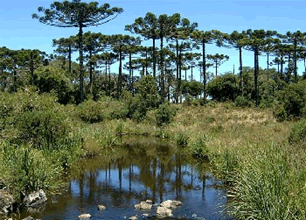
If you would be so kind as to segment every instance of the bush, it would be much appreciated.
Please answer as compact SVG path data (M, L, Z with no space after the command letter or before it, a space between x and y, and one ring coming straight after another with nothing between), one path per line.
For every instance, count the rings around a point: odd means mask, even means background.
M305 81L300 81L297 83L293 83L291 84L283 90L278 93L277 96L279 102L286 112L287 116L287 118L299 118L305 116L306 98L306 81L304 80Z
M10 145L6 143L0 146L0 154L5 155L1 161L1 165L5 170L5 184L10 187L13 191L14 196L18 198L22 192L22 194L27 194L34 191L41 189L50 189L52 185L56 185L54 177L54 173L56 172L55 167L51 162L44 157L42 151L35 150L28 146L20 146Z
M275 107L274 106L273 114L274 116L278 122L281 122L287 119L287 113L283 106L279 106L279 105Z
M207 91L208 95L212 97L212 99L219 101L234 101L237 96L238 96L239 92L239 81L237 76L232 74L226 74L222 76L219 76L215 78L207 84Z
M4 106L0 110L0 124L1 128L0 133L0 137L1 137L17 144L30 144L41 149L46 147L48 148L52 147L55 148L59 146L59 142L68 135L70 128L67 115L63 110L61 105L56 102L56 98L47 94L43 95L39 95L31 91L20 91L14 94L2 93L0 95L0 106Z
M288 139L290 144L298 144L300 145L305 146L306 142L306 122L305 118L294 125L291 130L289 137L289 139Z
M39 149L45 149L58 148L60 144L61 139L67 136L70 129L69 125L66 121L67 117L63 112L55 112L51 110L45 111L25 112L17 121L16 125L16 129L18 129L17 136L17 143L28 143L34 146Z
M156 112L156 122L159 127L169 124L173 119L176 114L176 108L171 106L170 105L169 103L165 103L161 105L160 105Z
M208 160L208 150L206 144L206 137L207 136L203 135L199 137L195 140L195 142L191 144L192 148L192 156L196 158L199 158Z
M58 100L58 102L62 104L73 103L75 102L75 98L74 96L75 92L69 78L68 77L65 71L60 68L59 68L52 66L44 66L46 67L41 67L35 70L34 75L34 84L38 89L40 93L49 93L51 92L57 96Z
M241 107L251 107L253 105L252 101L249 100L242 96L237 96L234 103L235 103L236 106Z
M183 147L187 146L189 137L184 133L178 133L176 137L176 142L178 147L179 146Z
M92 100L87 100L78 106L78 114L81 119L85 122L90 123L95 123L103 121L104 117L105 119L104 109L105 107L102 102L98 101L99 102L96 102Z
M193 97L189 94L188 93L185 97L183 104L186 106L191 106L193 99Z

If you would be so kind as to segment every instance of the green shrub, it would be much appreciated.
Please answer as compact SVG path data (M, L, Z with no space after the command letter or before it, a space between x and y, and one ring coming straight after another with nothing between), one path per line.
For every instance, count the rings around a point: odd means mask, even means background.
M206 137L207 136L203 135L199 137L191 144L192 150L192 156L196 158L199 158L208 160L208 150L206 144Z
M176 140L177 146L179 146L184 147L188 145L188 141L189 137L184 133L178 133L176 136Z
M69 124L67 122L67 116L62 112L55 112L51 110L46 110L44 111L26 112L22 114L20 118L17 119L16 127L17 131L17 136L14 142L21 143L28 143L34 146L39 149L44 149L59 148L60 142L62 138L65 138L70 130Z
M286 146L267 145L264 150L259 151L247 160L241 169L238 170L235 183L234 197L231 209L237 219L305 219L305 207L302 205L305 200L305 193L303 193L305 186L305 171L299 170L302 169L301 164L296 163L291 159Z
M247 99L243 96L237 96L234 103L235 103L236 106L241 107L251 107L253 105L252 101L251 101Z
M104 109L105 107L101 101L96 102L92 100L87 100L78 106L78 114L81 119L85 122L90 123L95 123L103 121L104 117L105 119Z
M66 137L70 131L69 120L61 105L56 102L56 98L47 94L39 95L31 91L20 91L14 94L0 93L0 106L4 106L0 110L3 113L0 117L0 126L2 127L0 131L0 136L16 144L30 144L41 149L46 147L49 148L57 148L61 139Z
M109 107L109 115L110 119L124 119L124 121L127 117L129 112L128 105L127 107L126 103L117 101L113 101Z
M304 80L305 81L300 81L297 83L293 83L288 86L283 90L278 92L277 97L279 102L283 107L286 112L287 116L287 118L299 118L305 116L306 96L306 81Z
M176 108L172 106L168 103L163 103L165 104L160 105L156 112L156 122L159 127L169 124L173 119L176 114Z
M236 75L230 74L224 74L226 75L216 77L207 84L207 91L208 95L212 97L213 100L222 101L226 101L228 100L233 102L238 95L239 93L239 83L238 78Z
M273 110L273 114L277 121L280 122L281 122L287 119L287 113L283 106L278 105L276 106L275 106Z
M49 189L55 185L56 185L56 180L54 177L55 173L58 172L53 164L43 156L43 152L32 148L28 146L18 146L5 144L0 148L1 154L5 155L1 161L1 165L6 168L5 173L5 183L9 188L13 190L14 196L18 198L22 194L27 194L31 192L35 191L39 189Z
M138 122L140 122L145 119L147 111L151 108L146 107L148 106L147 105L146 101L142 99L140 95L137 95L137 96L131 99L127 104L128 108L128 112L127 117L134 120Z
M209 124L214 122L217 120L215 118L211 116L207 116L204 120L205 122Z
M75 92L66 71L63 70L54 66L43 66L45 67L40 67L34 71L34 84L38 89L40 93L48 93L52 92L58 99L58 102L62 104L73 103L75 102L75 98L74 96Z
M293 125L293 126L290 133L289 138L289 143L292 144L298 144L302 146L305 146L306 142L306 120L304 119Z
M183 104L186 106L191 106L193 99L193 97L189 94L188 93L185 97Z

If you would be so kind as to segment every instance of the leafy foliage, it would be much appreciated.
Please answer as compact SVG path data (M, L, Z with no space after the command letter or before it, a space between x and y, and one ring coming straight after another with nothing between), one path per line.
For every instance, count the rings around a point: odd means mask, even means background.
M234 101L237 96L238 96L239 92L239 87L238 78L236 75L230 74L224 74L226 75L216 77L211 81L208 83L207 88L207 92L214 100L221 101L225 101L227 100Z
M176 108L172 106L171 107L169 103L165 103L161 105L160 105L156 112L156 122L159 127L161 127L170 123L173 119L173 118L176 114Z

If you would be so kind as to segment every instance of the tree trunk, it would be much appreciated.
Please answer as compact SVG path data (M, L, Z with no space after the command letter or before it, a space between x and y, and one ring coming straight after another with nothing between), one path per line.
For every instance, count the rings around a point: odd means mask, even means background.
M83 24L81 23L79 23L79 72L80 88L79 86L80 92L80 103L83 102L84 97L83 90L83 59L83 29L82 31Z
M205 51L206 53L205 48L205 42L203 39L202 44L202 51L203 67L203 86L204 98L204 102L205 104L207 94L206 93L206 56Z
M255 48L254 55L254 68L255 66L254 73L254 85L255 105L258 106L258 71L259 66L258 57L259 53L258 48Z
M267 54L267 70L269 70L269 51Z
M182 50L180 47L179 51L179 55L178 53L179 57L179 67L178 65L179 69L179 73L178 86L178 93L180 97L180 103L182 103L181 87L182 73Z
M219 61L215 60L215 74L217 78L217 72L218 66L218 62Z
M193 81L193 67L195 66L191 65L191 81Z
M16 69L14 66L13 71L13 92L16 92L17 91L16 87L17 75Z
M296 84L298 80L297 77L297 41L295 38L294 43L294 79Z
M121 47L120 45L119 58L119 71L118 82L117 95L118 100L121 94L122 78L122 52Z
M71 64L72 60L71 62L71 57L72 51L71 46L69 43L68 50L68 62L69 62L68 66L69 64L68 68L68 72L71 73Z
M284 62L283 57L283 53L281 53L281 61L280 59L281 65L281 79L283 79L283 66Z
M146 75L148 75L148 55L147 46L146 48L146 69L145 67L146 71Z
M34 83L34 62L33 51L31 51L30 54L30 67L31 79L30 82L32 86Z
M242 71L243 67L242 58L242 47L239 47L239 63L240 67L239 65L240 79L239 86L240 88L241 94L243 97L243 75Z
M153 77L156 78L156 57L155 44L155 40L156 40L153 36Z
M89 67L90 83L90 93L92 97L93 94L93 67L92 69L93 64L91 60L92 56L92 51L90 48L89 53Z
M129 69L130 83L129 81L130 85L130 91L132 91L133 90L132 85L132 76L133 78L132 73L132 55L130 51L129 56Z
M165 37L161 36L160 41L160 46L161 50L160 55L160 62L161 78L161 90L162 102L163 104L165 99L164 78L164 67L163 52L163 42L164 44L163 39Z
M180 88L178 87L180 87L179 82L179 64L180 66L179 61L180 63L179 59L180 61L179 56L179 50L178 39L176 39L176 77L178 82L177 89L176 94L177 92L175 99L176 97L176 102L178 105L178 100Z

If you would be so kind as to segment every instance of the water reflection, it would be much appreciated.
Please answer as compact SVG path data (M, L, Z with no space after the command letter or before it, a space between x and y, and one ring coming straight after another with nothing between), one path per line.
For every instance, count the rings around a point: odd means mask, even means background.
M225 191L212 187L218 183L204 166L196 166L194 161L190 158L178 152L176 148L171 146L156 139L151 140L147 139L140 140L125 140L126 144L117 153L115 158L97 158L87 161L81 165L83 170L70 184L68 191L65 195L58 197L56 203L49 202L44 213L36 217L44 219L75 219L79 214L86 213L90 213L93 219L119 219L128 218L133 215L141 215L144 213L133 209L133 205L147 199L151 199L156 204L168 199L175 199L183 202L183 206L173 211L174 217L182 219L194 219L195 215L200 219L221 219L220 210L220 204L226 204ZM97 211L97 205L104 204L108 208L104 211ZM155 216L154 209L150 212L146 212L151 216Z

